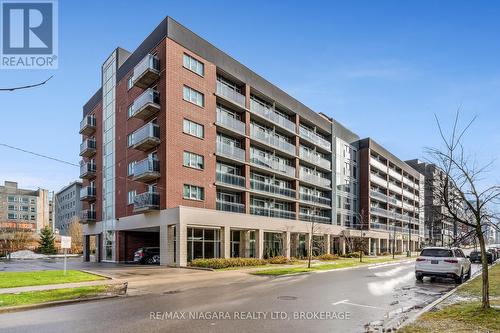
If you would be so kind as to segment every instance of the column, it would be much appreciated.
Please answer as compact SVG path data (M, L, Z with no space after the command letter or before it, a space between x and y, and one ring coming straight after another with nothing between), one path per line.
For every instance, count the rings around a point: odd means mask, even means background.
M286 257L286 258L290 259L291 255L291 233L288 231L286 231L282 234L284 234L284 245L283 243L284 250L284 254Z
M90 258L89 256L90 254L89 237L88 235L84 235L83 238L83 254L82 258L83 262L88 262Z
M255 231L255 235L256 239L255 240L256 254L256 258L260 258L261 259L263 258L264 244L264 232L262 229L258 229L256 230Z
M327 234L324 235L325 238L326 254L330 254L331 252L331 235Z
M341 255L345 255L346 254L345 239L342 237L339 238L340 251Z
M376 240L377 244L376 242L377 246L377 251L376 255L379 255L377 254L382 252L381 249L381 240L382 239L378 238Z
M312 241L311 236L308 232L306 235L305 233L305 244L306 254L307 258L309 256L310 246L310 242Z
M187 266L187 226L181 222L179 222L176 226L176 266L179 267L183 267Z
M176 259L174 255L175 251L175 232L174 234L175 227L173 226L167 226L167 246L166 261L166 265L170 266L174 266L175 265L175 261Z
M222 253L220 254L221 258L230 258L231 256L231 237L230 228L231 227L228 226L221 228L221 249Z
M161 225L160 228L159 242L160 252L160 265L163 266L167 266L168 264L168 226L166 225Z
M243 231L240 231L240 243L239 247L240 253L240 257L245 258L249 256L248 252L249 246L249 231L245 230L241 230Z
M368 238L368 243L367 241L368 249L368 255L372 254L371 253L371 238Z

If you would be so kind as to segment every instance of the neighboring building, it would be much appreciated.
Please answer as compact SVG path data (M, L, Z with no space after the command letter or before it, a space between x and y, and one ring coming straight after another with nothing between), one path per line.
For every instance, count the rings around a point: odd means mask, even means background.
M289 256L302 256L308 242L312 240L324 243L323 251L346 251L341 233L347 228L356 228L359 186L358 175L360 164L357 150L359 137L335 121L313 111L172 19L167 17L142 43L132 54L118 47L102 66L102 86L84 106L80 132L84 138L80 147L83 209L81 219L84 224L86 260L92 238L96 238L98 259L108 261L129 261L139 246L160 246L161 264L183 266L196 257L259 257L278 254ZM363 232L372 252L380 252L382 239L388 241L387 231L371 228ZM404 170L413 181L414 200L418 202L417 172ZM411 220L410 229L420 233L419 222ZM411 243L414 249L420 234L412 234ZM350 236L359 237L361 231L352 229ZM319 226L311 237L312 222ZM418 219L419 213L411 212L413 218ZM397 165L403 163L390 155ZM400 185L402 195L406 186Z
M65 187L55 194L55 229L58 230L60 235L66 235L70 224L74 221L79 221L80 216L82 209L82 204L80 198L80 194L82 183L77 181L75 181Z
M5 230L30 230L34 232L39 232L43 227L47 226L52 227L53 219L53 214L51 197L48 191L44 189L32 190L18 188L17 182L5 181L4 186L0 186L0 229Z
M385 253L394 239L396 233L396 252L408 251L409 244L412 250L417 249L424 236L424 200L423 196L424 178L421 174L382 147L370 138L360 140L357 144L359 152L359 185L360 189L359 196L360 203L359 212L364 222L363 227L368 230L379 230L388 234L388 239L382 239L380 247Z

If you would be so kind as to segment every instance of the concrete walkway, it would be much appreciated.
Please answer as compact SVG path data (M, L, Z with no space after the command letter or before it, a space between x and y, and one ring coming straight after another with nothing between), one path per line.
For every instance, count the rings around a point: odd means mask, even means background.
M71 283L55 284L47 285L29 286L10 288L0 288L0 294L9 294L26 292L35 291L39 291L60 289L81 287L96 286L102 285L119 284L123 284L125 281L109 280L101 280L97 281L91 281Z

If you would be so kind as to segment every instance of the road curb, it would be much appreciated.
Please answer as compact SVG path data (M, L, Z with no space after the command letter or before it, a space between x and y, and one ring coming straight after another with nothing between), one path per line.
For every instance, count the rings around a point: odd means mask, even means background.
M93 271L80 269L79 271L90 274L106 278L110 280L115 280L112 276L104 274L105 273L95 272Z

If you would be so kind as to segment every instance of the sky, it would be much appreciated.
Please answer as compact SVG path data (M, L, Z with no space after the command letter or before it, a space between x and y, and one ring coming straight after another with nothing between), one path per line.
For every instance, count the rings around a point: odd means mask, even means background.
M500 39L500 3L489 1L239 1L117 1L81 1L59 0L59 68L55 70L0 70L0 88L37 82L55 75L46 85L28 90L0 93L0 142L77 164L81 138L78 133L83 105L99 87L101 65L117 45L132 52L167 14L314 110L331 116L362 137L371 137L401 159L426 158L425 147L439 147L441 142L434 117L438 118L449 128L458 107L464 122L477 116L464 141L465 147L481 164L498 158L500 147ZM27 188L45 188L56 191L79 177L79 167L48 160L0 146L0 184L5 180L18 181L20 186ZM500 163L495 161L484 184L500 184Z

